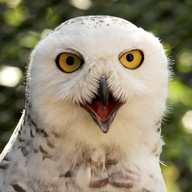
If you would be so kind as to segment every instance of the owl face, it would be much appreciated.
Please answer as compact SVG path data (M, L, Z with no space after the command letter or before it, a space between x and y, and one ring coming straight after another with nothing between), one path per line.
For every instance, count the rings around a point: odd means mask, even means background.
M88 16L72 19L62 24L58 27L50 34L40 41L32 53L28 77L31 91L30 95L34 109L42 116L43 114L48 123L52 113L62 117L63 110L66 110L66 106L71 105L69 113L74 113L74 122L78 115L83 118L87 118L87 113L92 119L93 123L98 125L103 133L107 133L110 127L118 116L118 114L122 114L126 117L141 117L143 108L146 113L156 115L157 120L162 115L164 110L167 91L167 82L168 76L167 63L167 59L162 46L158 39L151 34L125 20L119 18L106 16ZM158 112L153 109L155 105Z

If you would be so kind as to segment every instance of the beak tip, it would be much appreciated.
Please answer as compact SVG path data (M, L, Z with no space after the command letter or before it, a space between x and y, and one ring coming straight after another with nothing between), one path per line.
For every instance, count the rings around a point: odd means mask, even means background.
M105 134L109 133L108 132L108 130L104 131L101 131Z
M104 102L101 102L104 108L105 106L106 108L108 101Z
M109 120L105 122L97 121L99 122L97 122L99 126L101 131L105 134L108 133L109 129L110 129L111 121Z

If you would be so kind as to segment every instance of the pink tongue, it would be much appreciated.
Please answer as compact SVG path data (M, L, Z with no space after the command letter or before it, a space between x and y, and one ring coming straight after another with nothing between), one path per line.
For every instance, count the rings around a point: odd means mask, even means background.
M95 112L97 116L98 116L101 121L105 121L109 119L110 113L107 107L105 107L99 102L101 101L98 101L94 104L96 104L96 111Z

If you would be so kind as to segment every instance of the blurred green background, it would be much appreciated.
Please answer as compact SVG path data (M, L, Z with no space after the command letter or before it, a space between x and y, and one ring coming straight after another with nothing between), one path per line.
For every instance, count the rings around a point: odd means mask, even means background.
M31 50L40 39L62 22L73 17L84 15L111 15L125 18L140 27L152 32L161 39L170 59L171 69L174 73L174 76L170 82L168 103L169 111L166 116L163 125L163 136L166 144L164 147L161 159L166 166L162 166L163 172L168 190L168 192L192 192L192 0L145 0L141 1L129 0L68 0L70 1L54 0L0 0L0 152L7 142L21 115L25 100L24 97L26 69Z

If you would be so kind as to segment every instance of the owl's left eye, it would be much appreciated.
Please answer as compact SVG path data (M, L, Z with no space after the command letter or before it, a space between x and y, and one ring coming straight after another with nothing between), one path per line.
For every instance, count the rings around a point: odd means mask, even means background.
M58 55L56 59L56 64L58 68L62 71L66 72L67 73L71 73L79 69L83 63L83 62L77 55L69 53L62 53Z
M144 56L142 51L138 50L134 50L126 52L119 58L121 59L119 59L122 65L129 69L135 69L139 67L142 63L144 59Z

